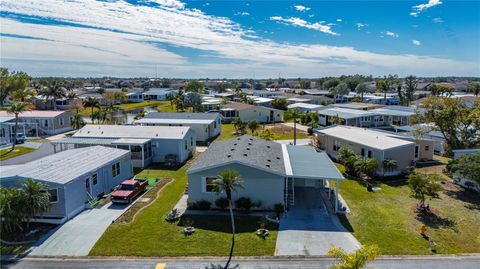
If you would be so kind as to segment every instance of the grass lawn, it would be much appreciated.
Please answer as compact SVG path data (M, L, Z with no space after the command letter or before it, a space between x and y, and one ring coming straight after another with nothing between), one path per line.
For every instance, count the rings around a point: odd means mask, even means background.
M93 256L103 255L108 256L189 256L194 255L203 256L207 255L220 256L228 255L230 246L231 236L229 232L229 218L225 216L195 216L190 217L196 230L193 236L184 236L182 223L185 219L175 223L168 223L164 219L182 195L187 182L186 165L177 170L170 170L160 166L151 167L140 172L137 177L144 178L158 177L164 179L173 177L174 181L164 187L160 193L159 198L137 215L134 221L129 224L112 224L96 244L89 254ZM271 231L270 237L265 240L258 238L255 234L259 222L259 217L238 217L236 222L238 231L236 239L235 255L273 255L276 241L276 231Z
M35 150L36 149L20 146L16 146L14 151L10 152L11 148L8 148L0 150L0 160L4 160L8 159L21 155L29 153Z
M410 191L406 183L390 184L378 184L381 190L373 193L367 191L364 185L354 180L347 179L340 186L340 193L347 202L351 212L343 222L352 227L354 236L363 244L375 244L380 247L382 254L430 254L428 241L420 235L419 229L423 222L427 227L427 233L437 245L437 253L480 253L480 199L478 194L465 190L447 181L442 185L444 189L441 193L439 199L427 201L437 214L428 216L418 215L413 210L418 201L409 196Z
M19 255L26 251L33 243L29 244L15 246L11 246L3 245L5 244L0 245L0 254L3 255Z
M265 127L273 131L275 135L275 140L282 140L293 139L293 128L292 128L278 124L266 124ZM230 139L236 137L234 125L230 123L231 124L222 124L221 135L216 140L225 140ZM308 134L304 132L297 129L297 139L303 139L308 138ZM256 132L261 132L263 129L263 125L261 125ZM250 130L247 129L247 134L251 134Z
M50 142L48 141L50 140L43 138L27 138L28 143L29 142L42 143Z

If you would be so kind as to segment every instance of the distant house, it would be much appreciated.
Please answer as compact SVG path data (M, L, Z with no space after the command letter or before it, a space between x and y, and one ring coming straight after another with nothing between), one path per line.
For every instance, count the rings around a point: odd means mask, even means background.
M174 113L152 112L147 114L144 118L137 120L132 123L135 125L158 126L189 126L195 133L197 142L206 142L220 135L221 131L221 120L222 116L218 113Z
M168 100L170 96L171 97L175 96L178 92L178 90L176 90L168 88L150 88L150 89L143 93L144 99L147 100Z
M99 145L124 149L131 151L131 156L134 167L143 167L147 166L151 163L183 163L195 153L196 144L195 132L189 127L159 126L105 125L86 125L71 137L63 138L51 142L55 147L55 151L63 149L64 145L70 144L77 148Z
M205 111L215 110L219 109L221 105L224 101L223 102L223 98L218 98L210 96L204 96L203 98L202 96L202 101L201 106L202 104L202 109Z
M19 129L16 133L20 132L24 133L29 136L53 135L73 130L72 125L73 113L66 111L35 110L30 110L19 114ZM14 117L14 114L9 113L6 111L0 111L0 117ZM13 120L8 121L13 125Z
M49 190L51 206L50 210L42 216L38 216L35 221L62 224L82 211L88 206L88 202L102 194L106 194L123 181L134 176L129 151L106 147L96 146L94 147L68 150L57 154L49 155L31 162L19 165L4 165L0 174L0 182L3 187L19 187L21 180L32 179L47 185Z
M322 90L308 89L304 89L300 91L299 94L304 95L313 95L324 96L331 95L331 93L327 90Z
M328 126L339 123L334 121L335 117L341 120L341 124L351 126L362 127L381 126L385 124L382 122L383 118L377 118L375 113L368 111L353 109L342 108L334 107L323 109L318 111L319 117L319 124L322 126Z
M338 151L344 145L349 147L358 155L375 159L378 164L377 174L387 176L391 176L400 174L416 162L420 160L429 160L433 159L433 141L427 140L416 141L413 139L370 129L347 126L333 126L315 130L316 136L320 144L320 148L324 150L333 158L337 158ZM382 164L385 159L392 159L397 161L397 168L389 171L385 170Z
M479 192L480 192L480 184L476 181L470 178L467 178L463 175L457 172L452 174L453 177L456 182L462 186L469 188L474 189ZM472 154L480 154L480 149L458 149L456 150L452 150L453 154L453 159L455 160L465 155Z
M222 114L224 122L231 122L239 118L241 120L244 122L254 120L260 123L268 123L279 122L283 121L283 117L284 111L272 108L260 106L251 105L244 103L232 102L225 105L220 109L220 113Z
M294 195L299 188L308 188L314 190L321 196L327 181L335 181L337 187L345 179L325 153L316 151L313 147L305 146L282 145L274 142L264 140L250 136L245 135L233 139L212 143L208 149L194 161L188 171L188 204L192 204L204 200L211 202L215 207L215 200L225 195L223 194L217 195L214 189L213 182L222 170L231 169L238 171L245 187L233 193L233 200L243 197L249 198L252 202L260 204L259 209L267 209L272 210L275 204L283 204L287 209L305 197ZM334 204L338 204L338 188L335 193ZM339 209L338 205L335 210Z
M309 103L313 100L311 99L299 97L291 97L286 99L288 103L292 104L299 103Z
M6 116L0 116L0 145L7 145L13 143L12 139L13 125L14 117ZM11 122L13 123L8 123Z
M386 106L382 108L379 108L371 110L370 111L380 116L383 116L384 124L389 125L404 126L410 124L412 118L417 114L415 108L406 106L399 106L393 105L391 106Z
M402 136L404 132L408 135L412 135L412 131L416 128L421 128L426 130L426 132L423 136L423 138L433 140L434 142L434 153L438 154L442 154L446 151L445 150L444 146L446 141L445 138L441 132L439 131L434 130L434 126L429 124L420 124L416 125L395 126L395 130Z
M335 104L331 104L330 107L334 107L351 109L364 110L369 110L385 107L382 105L374 104L370 103L354 102L351 102L347 103L343 103Z
M127 100L130 103L140 103L144 101L144 98L143 93L139 92L131 92L126 94Z
M335 103L335 100L332 98L322 95L314 95L306 94L296 98L309 99L308 103L319 105L326 105L330 104ZM301 102L306 103L305 101L298 100L295 102Z
M309 113L314 111L318 111L324 108L325 108L325 106L319 105L310 104L306 103L295 103L287 106L288 109L297 109L301 111L303 113Z

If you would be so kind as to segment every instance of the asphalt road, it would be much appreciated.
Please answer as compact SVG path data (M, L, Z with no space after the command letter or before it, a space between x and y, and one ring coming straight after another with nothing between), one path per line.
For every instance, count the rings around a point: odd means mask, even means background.
M54 269L61 268L78 269L82 268L104 269L115 268L155 269L158 263L164 263L166 269L186 268L187 269L204 269L213 264L218 265L224 265L225 259L192 258L164 259L130 259L116 258L66 259L25 258L19 262L5 267L7 268L20 269L32 268L30 269ZM424 257L398 256L396 257L381 257L376 262L371 264L368 268L397 269L405 268L426 269L478 269L480 264L480 256L450 256ZM244 259L233 259L231 268L245 269L256 268L275 268L280 269L287 268L291 269L302 268L327 268L332 264L333 260L329 258L260 258L256 259L252 258L246 258Z
M51 142L45 142L47 143L42 143L35 151L22 155L2 161L1 160L1 165L12 165L23 164L49 155L54 154L54 149L53 144L49 143ZM70 149L73 146L69 146ZM59 148L57 145L57 149ZM22 146L21 143L20 146Z

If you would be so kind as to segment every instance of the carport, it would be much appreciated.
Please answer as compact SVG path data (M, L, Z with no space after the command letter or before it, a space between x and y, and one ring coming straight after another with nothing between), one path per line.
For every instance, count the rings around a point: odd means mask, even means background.
M282 145L282 149L286 158L285 167L287 176L285 182L285 204L289 206L295 205L295 199L301 199L301 197L295 197L295 188L301 187L317 189L320 193L326 187L332 186L331 182L335 182L335 190L333 191L334 199L334 204L333 206L335 213L339 211L339 201L338 197L339 189L339 184L344 180L343 176L325 152L317 152L313 147L307 146L299 147L301 146ZM330 201L332 192L330 189L327 194Z

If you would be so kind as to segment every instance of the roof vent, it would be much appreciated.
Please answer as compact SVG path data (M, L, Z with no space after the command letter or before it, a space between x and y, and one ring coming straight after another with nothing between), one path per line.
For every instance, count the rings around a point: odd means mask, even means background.
M227 155L228 158L232 157L230 156L232 155Z
M249 142L248 145L252 145L253 144Z
M242 139L240 137L236 139L238 140L238 141Z
M156 137L158 137L159 136L157 132Z
M271 160L269 159L266 161L271 162Z
M253 138L249 138L250 141L253 141Z
M271 146L267 145L267 148L271 148Z
M233 147L232 149L229 150L234 151Z
M243 154L243 156L247 157L248 155L247 154Z
M232 144L235 146L238 144L236 143Z
M280 160L280 157L275 157L279 160Z
M246 150L250 150L250 148L246 148Z
M268 164L265 166L270 168L270 165Z

